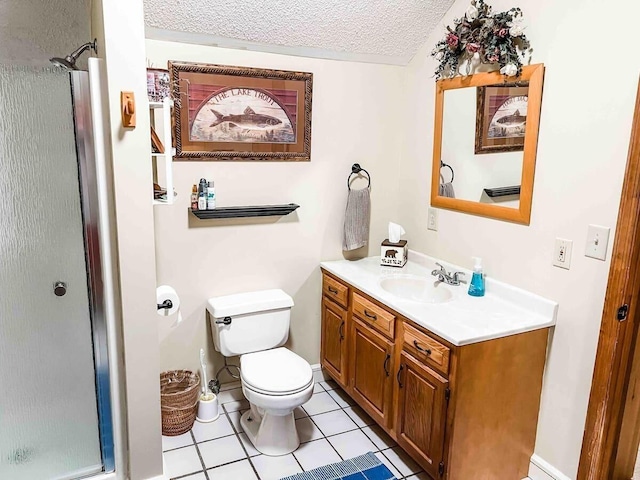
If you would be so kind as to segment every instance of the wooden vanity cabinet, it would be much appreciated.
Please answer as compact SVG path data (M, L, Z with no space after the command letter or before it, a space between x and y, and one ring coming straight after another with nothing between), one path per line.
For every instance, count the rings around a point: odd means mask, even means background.
M322 319L321 340L321 365L343 388L348 389L347 362L347 339L349 316L347 308L349 288L324 273L323 278L323 292L321 314Z
M379 425L390 428L393 414L392 407L394 360L394 343L377 332L354 316L352 320L349 347L350 394L359 404Z
M400 446L419 462L432 477L439 478L444 469L443 454L445 441L445 424L450 391L448 387L448 380L402 350L397 375L397 402L395 428L396 440Z
M548 336L548 328L460 346L453 345L343 281L323 270L321 363L324 369L378 424L436 480L503 479L518 479L526 477L534 446Z

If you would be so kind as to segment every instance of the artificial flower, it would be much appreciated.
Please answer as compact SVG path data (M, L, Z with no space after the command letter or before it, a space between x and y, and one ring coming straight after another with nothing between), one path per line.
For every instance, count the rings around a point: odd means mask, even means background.
M531 53L530 44L524 33L523 16L520 8L514 7L506 11L496 12L483 0L472 0L463 17L454 19L453 25L447 27L447 31L431 53L438 63L435 73L436 79L458 75L468 75L481 63L494 64L504 74L510 76L521 76L523 64L526 60L525 52Z
M500 69L500 73L505 75L508 76L515 76L518 72L518 68L515 64L511 63L509 63Z
M467 9L465 14L467 19L470 21L475 21L478 17L479 12L477 8L476 8L474 4L471 4Z
M481 47L478 43L468 43L466 46L466 50L470 53L476 54L475 53L480 51Z
M449 33L446 38L446 42L451 49L455 49L458 46L459 40L458 36L453 33Z

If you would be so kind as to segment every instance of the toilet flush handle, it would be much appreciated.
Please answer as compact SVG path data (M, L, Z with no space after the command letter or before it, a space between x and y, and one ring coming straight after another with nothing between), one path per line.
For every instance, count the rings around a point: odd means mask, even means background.
M221 320L215 320L215 323L218 324L230 325L232 321L232 318L228 316L226 317L225 317Z

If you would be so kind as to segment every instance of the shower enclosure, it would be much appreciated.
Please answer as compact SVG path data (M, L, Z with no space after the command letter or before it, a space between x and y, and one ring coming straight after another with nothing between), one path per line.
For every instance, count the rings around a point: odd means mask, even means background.
M114 470L114 451L100 244L96 178L87 72L68 72L56 67L39 68L0 65L0 479L13 480L68 479L85 477Z

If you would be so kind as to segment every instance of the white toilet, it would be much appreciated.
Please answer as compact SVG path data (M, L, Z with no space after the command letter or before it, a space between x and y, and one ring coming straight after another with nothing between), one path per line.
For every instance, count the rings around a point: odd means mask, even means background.
M227 357L240 355L240 368L243 393L251 405L251 409L244 413L241 418L242 427L255 448L263 454L273 456L285 455L297 449L300 443L292 410L308 401L313 394L314 384L311 366L304 359L282 346L288 338L290 322L290 312L294 300L282 290L276 289L209 298L207 309L211 316L212 335L216 350Z

